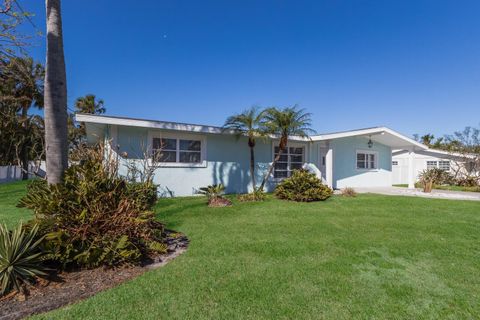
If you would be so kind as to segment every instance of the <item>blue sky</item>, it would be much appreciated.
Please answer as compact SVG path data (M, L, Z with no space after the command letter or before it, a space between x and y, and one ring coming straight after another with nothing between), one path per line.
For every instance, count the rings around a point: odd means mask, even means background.
M328 1L251 1L145 0L139 1L63 0L65 54L67 63L69 105L72 106L76 97L92 92L105 100L108 114L144 118L216 125L221 125L227 116L253 105L268 106L284 106L298 104L313 113L314 127L320 133L381 125L385 125L408 135L431 132L439 136L480 122L480 1L403 0L349 1L332 0ZM23 8L35 13L34 22L43 32L45 23L44 0L22 0ZM45 54L45 38L37 38L31 51L33 56L43 62Z

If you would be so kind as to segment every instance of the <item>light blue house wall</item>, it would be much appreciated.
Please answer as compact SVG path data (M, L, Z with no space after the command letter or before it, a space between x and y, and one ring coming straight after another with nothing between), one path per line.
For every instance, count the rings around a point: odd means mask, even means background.
M370 149L367 144L369 139L368 137L357 136L353 137L335 139L330 141L330 146L333 150L333 187L338 189L348 187L368 187L391 186L392 182L391 166L392 152L391 148L379 143L374 143ZM356 157L357 151L376 152L378 168L373 170L367 169L357 169L356 162Z
M203 137L206 144L205 165L201 167L160 167L155 170L155 183L159 185L160 194L167 196L182 196L193 195L199 187L221 183L226 187L226 193L245 193L251 191L251 182L249 168L249 150L246 138L237 139L234 135L220 134L194 134L188 133L180 133L185 137ZM305 146L305 162L320 168L321 161L320 148L331 148L333 153L333 179L332 184L334 188L391 186L391 148L379 143L374 143L371 149L367 147L368 137L362 136L356 136L325 141L303 142L293 142ZM106 139L112 139L112 143L118 147L118 152L128 154L128 159L141 159L150 142L152 129L138 127L120 126L109 126L105 128ZM258 140L255 148L257 185L259 185L273 158L273 142ZM377 153L378 161L378 168L374 170L361 170L356 168L356 153L360 150L373 151ZM271 177L267 185L267 190L271 192L277 182ZM152 130L157 133L168 134L168 130ZM126 174L126 166L121 166L121 174ZM174 135L179 132L169 132Z
M233 135L202 134L206 140L206 165L202 167L160 167L155 170L155 183L159 185L160 193L164 195L180 196L193 195L198 188L213 184L224 184L227 193L245 193L251 191L250 167L250 155L246 137L238 139ZM128 159L138 159L142 158L145 147L149 145L148 139L149 135L149 130L145 128L119 126L116 130L115 144L118 145L118 151L121 155L125 151L128 155ZM265 141L259 140L255 148L256 170L256 180L259 185L272 159L272 141ZM271 178L265 188L269 191L273 190L275 182ZM126 167L121 166L121 174L126 174ZM114 130L107 130L107 134L112 132ZM199 133L191 136L199 137ZM181 134L186 136L190 134Z

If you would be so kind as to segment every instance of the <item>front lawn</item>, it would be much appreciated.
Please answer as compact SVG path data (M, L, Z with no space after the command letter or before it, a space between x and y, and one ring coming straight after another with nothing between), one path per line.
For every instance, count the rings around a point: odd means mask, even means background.
M160 219L167 222L169 227L186 233L191 241L188 251L164 267L149 272L116 288L74 305L35 318L42 319L314 319L349 319L480 318L480 249L480 203L473 201L460 201L372 195L361 195L355 198L334 197L324 202L308 203L295 203L276 200L271 197L264 203L234 203L234 207L218 208L207 208L203 198L162 199L156 207ZM21 192L14 195L2 189L1 197L9 197L7 206L4 198L0 198L1 207L0 218L8 217L7 223L12 224L12 215L17 214L17 219L26 218L29 214L12 207Z
M20 181L6 184L0 184L0 223L4 223L10 228L16 225L20 220L27 221L32 218L32 214L29 210L22 208L17 208L16 205L20 199L26 192L27 181Z

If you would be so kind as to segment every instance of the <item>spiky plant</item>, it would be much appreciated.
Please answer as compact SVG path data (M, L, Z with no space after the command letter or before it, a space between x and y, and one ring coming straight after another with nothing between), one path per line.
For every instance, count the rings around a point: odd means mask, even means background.
M200 189L196 192L199 194L205 195L209 201L219 198L220 198L223 193L225 189L225 187L221 184L213 184L215 185L210 185L206 187L198 188Z
M37 237L38 229L37 225L33 226L30 230L26 230L20 222L16 229L9 231L5 225L0 225L0 296L4 295L11 291L13 288L20 292L25 285L34 281L36 277L46 275L45 271L46 269L42 264L42 257L44 254L39 249L42 238Z

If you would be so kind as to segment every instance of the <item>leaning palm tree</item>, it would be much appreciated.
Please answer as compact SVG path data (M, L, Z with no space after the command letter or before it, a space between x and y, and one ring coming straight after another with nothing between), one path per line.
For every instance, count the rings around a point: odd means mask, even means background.
M259 110L256 106L237 114L228 117L223 127L226 130L233 130L237 133L237 137L246 136L248 139L248 145L250 149L250 172L253 190L254 193L256 190L255 167L255 161L254 150L256 143L256 139L260 137L265 137L265 132L262 127L264 112Z
M63 181L63 175L68 166L67 111L67 96L66 75L63 42L61 11L61 5L60 0L46 0L47 40L47 47L44 92L45 124L46 159L47 173L47 179L50 184L57 184Z
M267 133L278 136L280 137L279 146L279 152L273 161L264 177L259 189L262 191L276 164L287 147L289 137L296 136L303 138L309 138L309 135L316 132L311 127L311 113L307 113L305 109L299 109L296 105L292 107L287 107L283 109L279 109L275 107L268 108L265 112L264 121L263 125Z

